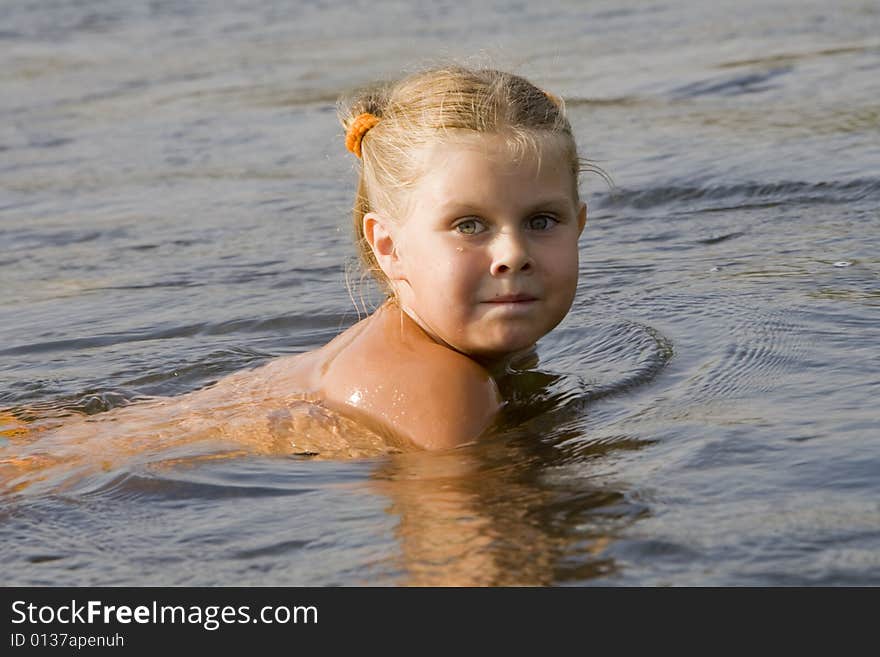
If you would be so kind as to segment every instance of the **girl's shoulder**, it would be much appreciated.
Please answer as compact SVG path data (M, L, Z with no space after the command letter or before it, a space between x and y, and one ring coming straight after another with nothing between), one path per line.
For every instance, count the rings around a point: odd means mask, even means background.
M392 438L430 449L450 447L473 441L490 426L501 405L501 399L496 383L486 370L467 356L438 344L406 323L412 321L391 311L376 313L348 330L326 346L320 365L320 389L325 404L368 424Z

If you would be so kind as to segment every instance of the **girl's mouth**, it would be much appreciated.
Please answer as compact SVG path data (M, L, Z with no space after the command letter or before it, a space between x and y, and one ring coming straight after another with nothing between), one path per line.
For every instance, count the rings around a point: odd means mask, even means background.
M538 300L535 297L524 294L509 294L511 295L506 295L495 297L486 301L485 303L507 304L512 303L526 303Z

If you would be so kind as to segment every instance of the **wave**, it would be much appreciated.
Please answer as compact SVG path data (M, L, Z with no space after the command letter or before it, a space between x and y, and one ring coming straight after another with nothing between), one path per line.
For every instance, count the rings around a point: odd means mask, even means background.
M788 65L782 65L766 70L728 76L722 79L712 78L680 86L672 91L672 95L677 98L690 98L707 95L721 95L728 96L765 91L773 86L769 81L778 77L792 72L795 67Z
M347 320L341 315L316 313L306 317L301 315L284 315L266 318L251 318L223 321L225 322L184 324L166 328L150 327L124 332L103 334L96 336L28 343L11 347L0 349L0 356L7 356L59 352L78 351L83 349L103 347L125 343L192 337L198 335L220 335L321 329L335 332Z
M661 186L644 189L633 189L617 188L611 192L597 194L594 206L600 208L625 208L648 209L666 205L699 201L736 201L739 207L742 201L757 201L764 205L775 205L783 203L827 203L831 204L848 203L869 199L880 199L880 179L869 178L847 181L812 182L798 181L785 181L770 183L749 182L736 184L699 186L677 185Z

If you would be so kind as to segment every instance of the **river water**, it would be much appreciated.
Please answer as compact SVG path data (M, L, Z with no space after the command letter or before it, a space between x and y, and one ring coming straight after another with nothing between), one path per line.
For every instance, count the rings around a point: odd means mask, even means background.
M358 318L346 285L345 266L353 254L348 223L356 170L335 117L335 100L359 86L445 59L515 70L565 99L582 152L612 176L615 187L588 175L581 186L591 212L581 242L581 283L571 315L539 344L538 396L523 401L521 420L500 438L455 450L342 460L288 456L205 460L159 470L140 460L60 488L51 478L0 497L0 561L6 585L880 585L880 40L880 2L869 1L473 3L191 1L10 0L0 8L0 407L11 413L95 414L151 396L173 396L208 386L224 375L320 346ZM4 458L14 457L14 441L3 437Z

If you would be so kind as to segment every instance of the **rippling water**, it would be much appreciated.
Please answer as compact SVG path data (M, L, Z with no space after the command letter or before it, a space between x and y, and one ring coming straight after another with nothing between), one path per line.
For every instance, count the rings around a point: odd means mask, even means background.
M238 2L230 3L18 0L0 6L0 277L5 295L0 311L0 408L58 414L94 414L147 397L178 394L207 386L226 374L321 345L358 318L346 288L344 262L352 254L347 219L355 174L335 120L334 99L369 80L399 75L401 63L455 57L517 70L565 98L583 152L614 177L613 190L596 178L583 180L591 215L581 242L581 287L571 316L540 344L541 365L519 375L540 392L513 401L500 439L448 452L326 462L296 457L195 460L161 471L142 461L94 473L67 487L47 480L0 499L0 554L8 584L218 584L257 585L468 584L803 585L880 584L880 258L880 6L875 2L619 2L487 3L476 10L452 4Z

